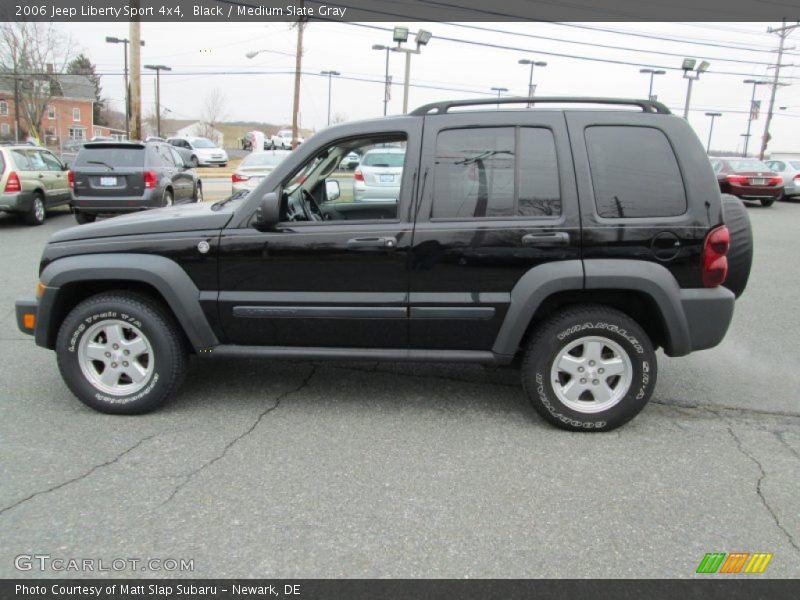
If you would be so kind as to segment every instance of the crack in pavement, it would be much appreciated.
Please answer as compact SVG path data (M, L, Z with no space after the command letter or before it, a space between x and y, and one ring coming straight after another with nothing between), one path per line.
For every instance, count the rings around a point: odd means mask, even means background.
M787 432L783 431L771 431L779 441L782 444L789 449L792 454L797 458L800 459L800 452L799 452L785 440L784 435Z
M157 436L157 432L141 439L133 445L115 456L115 457L99 464L95 465L82 474L46 489L35 492L26 497L21 499L14 503L0 509L0 516L5 513L36 497L56 491L69 485L80 481L88 477L98 470L102 468L110 466L116 463L125 456L135 450L143 444Z
M726 427L729 434L735 441L738 449L742 454L748 458L758 467L760 474L756 486L756 492L762 503L771 516L777 527L782 531L789 542L795 549L800 554L800 547L786 528L781 523L777 515L764 496L762 489L762 485L763 481L766 477L766 473L761 462L752 454L745 449L744 445L739 437L733 430L732 426L726 422Z
M293 389L283 392L276 397L273 404L260 412L249 428L245 429L243 432L227 443L220 453L187 474L183 475L183 481L178 484L160 506L166 505L199 473L223 458L231 448L254 431L264 418L268 414L278 408L282 401L290 395L298 392L306 387L316 372L317 368L312 363L310 373Z

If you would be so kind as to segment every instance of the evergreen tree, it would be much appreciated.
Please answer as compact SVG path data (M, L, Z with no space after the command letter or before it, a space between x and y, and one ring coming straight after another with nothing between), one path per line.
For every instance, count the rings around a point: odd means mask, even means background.
M93 105L93 120L96 125L107 125L103 116L102 112L105 106L105 102L101 96L102 88L100 84L100 76L96 74L96 67L86 55L80 54L67 65L67 73L83 75L87 76L91 81L95 89L95 101Z

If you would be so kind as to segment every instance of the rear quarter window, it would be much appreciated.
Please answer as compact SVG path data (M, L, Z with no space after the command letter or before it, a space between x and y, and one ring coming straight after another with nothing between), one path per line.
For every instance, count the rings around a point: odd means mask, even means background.
M680 170L673 149L664 133L654 127L630 126L602 126L590 126L584 131L594 191L596 208L599 215L605 218L666 217L683 215L687 208L686 194Z

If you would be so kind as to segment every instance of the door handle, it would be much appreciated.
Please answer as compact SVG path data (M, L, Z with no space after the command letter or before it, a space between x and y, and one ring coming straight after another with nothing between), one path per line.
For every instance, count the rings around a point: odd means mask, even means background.
M546 233L535 233L527 234L522 237L522 243L526 246L567 246L570 242L570 238L568 232L550 232Z
M397 241L395 237L373 237L369 238L354 238L347 241L347 249L368 248L395 248L397 245Z
M44 175L40 173L39 175L38 173L38 178L41 179L45 178L44 177Z

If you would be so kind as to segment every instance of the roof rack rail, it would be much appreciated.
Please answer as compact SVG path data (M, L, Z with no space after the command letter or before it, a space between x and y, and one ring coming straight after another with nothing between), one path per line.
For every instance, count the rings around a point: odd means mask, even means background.
M508 97L500 98L465 100L455 100L438 102L424 105L408 113L413 116L423 116L431 114L444 114L454 107L506 104L518 104L523 103L532 105L539 104L594 104L620 106L639 106L643 112L663 114L672 114L667 106L662 103L650 100L588 97Z

